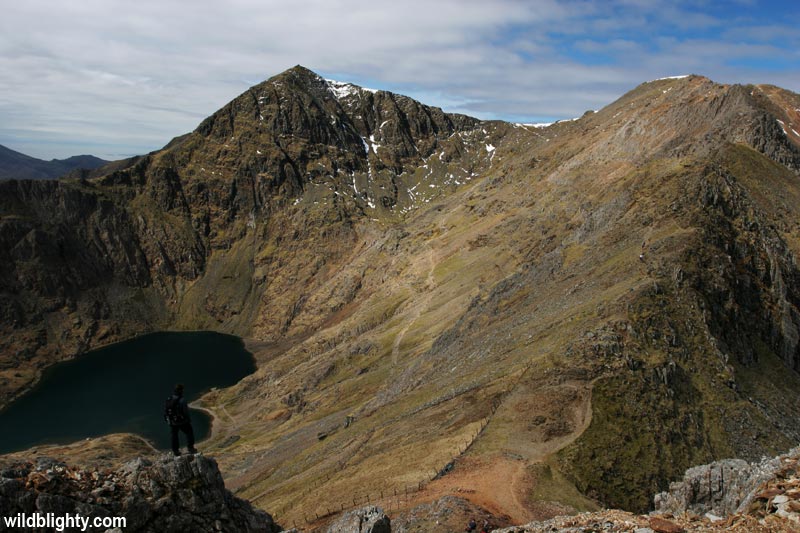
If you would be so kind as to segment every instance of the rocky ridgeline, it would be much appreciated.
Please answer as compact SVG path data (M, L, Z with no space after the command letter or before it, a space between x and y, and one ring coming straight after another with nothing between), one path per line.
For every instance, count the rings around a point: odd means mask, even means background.
M20 464L0 471L0 516L13 517L21 513L60 516L79 514L85 518L123 516L128 520L124 532L211 532L224 531L230 533L273 533L281 530L266 512L252 508L247 501L235 497L226 488L215 460L201 455L176 457L163 457L152 462L139 458L127 463L117 470L83 470L47 459L41 459L37 462ZM14 531L27 532L46 531L38 528L15 528Z

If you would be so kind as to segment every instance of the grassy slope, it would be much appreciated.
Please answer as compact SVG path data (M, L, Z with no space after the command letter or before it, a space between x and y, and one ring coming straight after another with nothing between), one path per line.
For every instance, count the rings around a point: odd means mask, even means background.
M779 429L747 397L776 377L778 367L726 364L708 332L699 305L704 295L674 277L696 275L698 266L685 260L703 246L708 220L695 196L713 158L749 177L763 171L746 165L742 158L770 167L762 155L721 153L682 157L657 157L635 164L607 153L629 149L609 123L625 106L624 101L577 123L560 124L543 132L508 127L497 131L497 157L483 179L458 189L445 201L431 203L386 226L403 236L390 247L365 226L356 229L361 241L362 295L336 322L275 357L251 380L208 399L213 410L230 413L209 449L218 451L236 489L259 505L293 517L347 505L345 495L374 494L424 482L454 457L462 456L463 467L513 456L532 468L518 490L534 516L538 502L566 501L578 509L592 509L593 502L574 496L574 486L604 502L635 509L647 508L649 495L692 465L723 456L765 453L788 445L787 428ZM647 100L667 90L655 85L632 96ZM783 170L780 186L793 191ZM355 423L344 429L347 414L355 415ZM442 481L425 488L434 496ZM545 476L549 491L533 480ZM231 447L224 445L233 434L240 438ZM729 384L741 374L738 392ZM476 427L485 426L475 440Z
M551 500L582 510L597 506L583 495L634 509L647 506L646 496L692 464L732 454L756 454L782 447L796 427L792 420L778 428L774 422L797 404L795 375L782 371L766 338L755 362L735 359L737 346L723 353L708 330L725 323L711 296L729 287L730 276L711 277L724 254L706 241L719 222L698 199L717 183L708 163L713 160L735 175L749 199L764 211L762 223L780 217L780 235L797 254L796 189L792 176L750 149L727 146L721 153L674 152L685 138L703 134L703 121L675 125L670 91L682 92L680 112L689 115L722 88L696 79L648 84L600 112L543 130L496 124L474 133L472 144L449 138L445 151L496 145L493 155L479 149L470 158L481 176L457 186L448 174L464 162L430 155L435 174L410 173L407 185L433 184L423 196L400 195L398 210L368 209L350 196L349 184L311 178L296 203L281 192L258 219L247 211L264 182L248 181L230 168L241 156L223 140L202 150L196 134L168 155L182 165L187 196L229 198L232 181L239 186L237 200L210 202L209 258L203 277L177 282L175 312L179 326L217 328L258 337L259 370L233 388L209 393L203 403L217 415L214 437L203 448L219 457L229 485L283 520L355 505L354 497L424 486L423 498L454 489L472 490L464 470L511 460L522 465L511 484L520 519L537 516ZM761 241L737 218L743 246ZM240 150L255 151L267 137L239 139ZM430 478L456 457L454 472L430 484ZM783 211L773 209L770 190L784 193ZM147 199L136 212L156 218ZM195 210L191 228L201 225L202 210ZM353 179L365 184L369 174L362 169ZM742 195L728 200L741 209ZM322 167L330 167L329 154L321 157Z

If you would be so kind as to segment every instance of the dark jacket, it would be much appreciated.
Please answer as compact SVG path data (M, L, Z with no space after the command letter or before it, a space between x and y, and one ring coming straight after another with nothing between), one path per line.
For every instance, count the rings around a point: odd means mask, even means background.
M169 421L170 425L178 426L191 423L189 413L189 409L188 404L185 399L182 395L173 394L171 398L172 402L173 401L177 400L177 418Z

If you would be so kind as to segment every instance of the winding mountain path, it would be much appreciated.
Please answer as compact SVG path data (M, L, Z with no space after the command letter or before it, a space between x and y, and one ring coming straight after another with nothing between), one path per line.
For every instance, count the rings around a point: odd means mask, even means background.
M413 499L412 506L436 500L445 496L461 497L486 510L496 517L518 524L549 518L570 511L567 507L541 501L534 501L530 494L536 483L531 467L537 464L545 464L550 456L572 443L589 427L592 415L589 384L581 382L565 382L565 387L585 388L586 395L579 395L564 411L564 415L573 421L573 429L566 434L536 442L524 442L509 443L516 451L477 456L467 453L456 459L453 471L427 484ZM492 428L491 421L486 429L476 440L480 440ZM514 404L513 391L509 398L509 404Z

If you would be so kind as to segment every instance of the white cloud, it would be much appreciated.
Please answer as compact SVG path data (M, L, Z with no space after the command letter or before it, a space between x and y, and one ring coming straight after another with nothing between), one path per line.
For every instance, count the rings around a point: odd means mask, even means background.
M178 2L174 0L83 0L79 2L27 0L5 11L0 23L0 137L0 143L42 157L62 157L85 151L109 158L156 149L172 137L193 129L202 119L253 84L299 63L325 74L430 99L425 102L450 110L497 118L568 118L605 104L646 79L691 71L730 81L764 81L800 89L796 73L727 67L736 58L774 57L791 53L763 36L773 30L791 36L792 25L737 22L738 37L676 37L668 31L658 40L664 25L688 31L722 28L720 19L695 8L649 0L603 1L430 0L356 2L351 0L276 2L253 0ZM592 62L592 54L605 54L604 61ZM770 79L753 79L767 72Z

